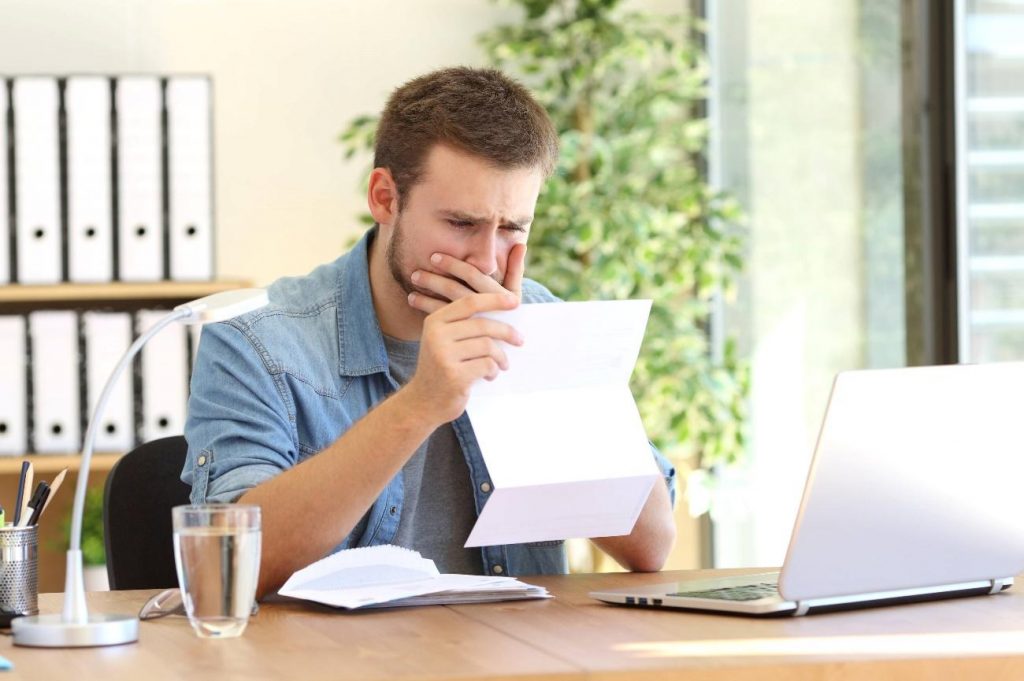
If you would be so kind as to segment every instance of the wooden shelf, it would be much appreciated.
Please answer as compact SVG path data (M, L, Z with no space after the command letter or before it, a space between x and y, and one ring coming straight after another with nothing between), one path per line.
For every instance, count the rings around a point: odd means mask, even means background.
M15 284L0 286L0 303L24 304L28 303L107 302L162 301L185 301L223 291L248 286L247 282L232 280L220 280L205 282L160 281L149 283L112 282L92 284L25 285Z
M81 458L80 454L68 455L30 454L22 456L7 456L0 458L0 475L20 474L22 461L27 459L32 461L35 475L57 473L66 467L72 471L78 471ZM122 455L121 453L93 453L90 471L109 471Z

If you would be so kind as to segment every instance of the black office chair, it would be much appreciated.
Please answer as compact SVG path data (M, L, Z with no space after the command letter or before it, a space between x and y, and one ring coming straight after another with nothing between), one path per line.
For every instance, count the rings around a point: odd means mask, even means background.
M105 544L110 589L117 590L166 588L178 586L173 550L171 507L189 503L190 487L179 479L188 449L184 436L174 436L145 443L120 458L109 473L105 486L103 512Z

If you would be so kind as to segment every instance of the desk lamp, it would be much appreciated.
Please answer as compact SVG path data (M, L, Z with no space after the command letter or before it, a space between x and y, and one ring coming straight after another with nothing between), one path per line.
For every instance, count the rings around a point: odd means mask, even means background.
M265 289L240 289L215 294L178 306L133 343L113 371L100 395L86 432L74 500L69 549L67 553L63 613L20 617L11 620L14 645L38 647L91 647L123 644L137 641L139 621L137 615L91 614L87 611L82 565L81 540L83 513L89 471L96 433L115 383L144 345L162 329L176 322L197 325L226 320L267 305L268 299Z

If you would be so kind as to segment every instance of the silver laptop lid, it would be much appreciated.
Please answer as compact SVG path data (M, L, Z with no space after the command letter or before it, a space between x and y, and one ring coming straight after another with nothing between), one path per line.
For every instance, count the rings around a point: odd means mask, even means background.
M789 601L1008 577L1024 569L1024 362L843 372L835 380L779 584L782 595Z

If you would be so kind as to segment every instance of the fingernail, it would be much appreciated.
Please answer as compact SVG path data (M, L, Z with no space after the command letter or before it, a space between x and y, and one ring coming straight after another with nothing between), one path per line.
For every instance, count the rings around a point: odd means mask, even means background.
M409 293L407 297L408 302L411 304L413 303L416 295L415 293Z
M414 271L411 275L411 280L414 282L418 282L418 281L420 277L420 271L416 270L418 271Z
M514 303L512 304L518 303L518 298L515 296L510 294L505 296L508 303Z
M441 254L436 253L432 255L430 259L433 264L440 264L442 259L442 258Z

